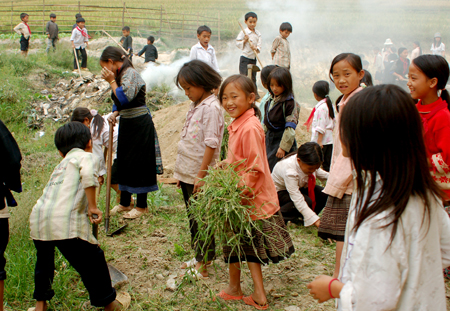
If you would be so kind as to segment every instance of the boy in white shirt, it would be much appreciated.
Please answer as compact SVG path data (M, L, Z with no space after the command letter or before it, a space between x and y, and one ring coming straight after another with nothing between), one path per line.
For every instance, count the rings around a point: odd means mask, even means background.
M256 56L254 49L256 50L256 53L260 53L261 45L261 34L256 28L257 20L257 16L255 12L250 12L245 15L245 22L247 26L245 33L241 31L236 39L236 46L242 50L242 54L240 58L239 69L239 74L247 76L248 67L246 66L250 64L256 65L257 61ZM256 72L252 72L252 80L256 87Z
M14 31L20 35L21 35L20 42L20 46L21 54L26 57L28 53L29 45L29 41L31 36L31 32L30 28L28 24L29 16L27 13L21 13L20 16L22 22L20 23L15 27L14 26Z
M70 40L72 43L72 47L76 52L79 60L81 53L81 59L82 61L81 66L81 70L87 71L87 56L86 49L88 45L88 33L85 27L85 18L78 18L76 21L78 26L73 29L72 34ZM76 74L78 67L77 60L74 53L74 71Z
M212 33L211 29L208 26L204 25L197 28L197 37L199 42L191 48L190 55L190 60L194 60L196 59L202 61L206 63L213 68L216 72L220 73L215 52L215 50L209 43Z

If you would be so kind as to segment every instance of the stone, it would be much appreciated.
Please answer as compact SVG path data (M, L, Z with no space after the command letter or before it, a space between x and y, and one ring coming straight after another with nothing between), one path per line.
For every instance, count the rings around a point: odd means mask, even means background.
M164 279L164 276L161 274L157 274L156 277L157 279L162 280Z
M301 311L299 307L295 306L289 306L283 309L286 311Z

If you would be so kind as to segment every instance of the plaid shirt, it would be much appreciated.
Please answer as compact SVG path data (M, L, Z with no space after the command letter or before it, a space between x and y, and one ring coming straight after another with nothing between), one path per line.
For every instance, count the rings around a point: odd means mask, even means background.
M285 39L280 35L274 39L271 52L275 54L273 58L273 64L281 67L290 68L290 60L291 56L290 51L290 47L289 43L287 39Z
M78 148L73 148L54 170L47 185L45 187L43 193L32 210L30 217L30 234L32 239L44 241L63 240L78 238L86 241L92 244L98 244L98 242L92 234L91 225L87 215L88 207L88 203L84 188L99 186L98 185L97 163L96 156Z

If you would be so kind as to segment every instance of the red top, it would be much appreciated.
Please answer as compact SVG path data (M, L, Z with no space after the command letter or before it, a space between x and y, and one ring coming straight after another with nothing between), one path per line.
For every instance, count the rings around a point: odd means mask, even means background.
M450 114L447 103L440 98L435 102L428 105L422 105L420 100L416 105L422 119L424 126L424 138L428 156L432 165L432 171L438 171L447 175L438 180L435 179L442 187L444 191L450 196L450 191L449 187L450 183Z
M243 184L253 189L253 193L244 193L242 194L251 200L244 200L243 204L254 206L251 217L253 220L269 218L273 215L280 209L279 205L277 192L271 174L267 158L265 142L265 135L259 120L255 115L254 109L249 109L231 123L228 127L229 134L228 151L226 162L231 164L236 162L243 161L236 169L241 176Z

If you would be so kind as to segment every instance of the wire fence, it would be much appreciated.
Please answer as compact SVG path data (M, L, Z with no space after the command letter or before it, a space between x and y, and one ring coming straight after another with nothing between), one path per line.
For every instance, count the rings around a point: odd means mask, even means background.
M86 27L90 34L102 34L102 29L116 36L121 35L122 27L130 26L132 35L143 37L151 35L159 37L169 37L173 39L190 40L196 40L196 30L201 25L208 25L212 30L211 40L220 46L221 40L221 25L220 12L217 13L217 17L207 16L196 14L179 13L167 12L164 6L149 8L129 6L124 1L123 6L107 6L84 4L80 1L71 3L57 4L46 4L45 0L36 1L30 0L18 0L9 2L0 2L0 33L12 33L13 29L20 21L19 17L21 13L25 12L30 15L28 24L31 29L32 33L45 33L46 24L50 20L49 15L54 12L57 16L57 24L61 33L70 33L75 23L75 14L80 13L86 21Z

